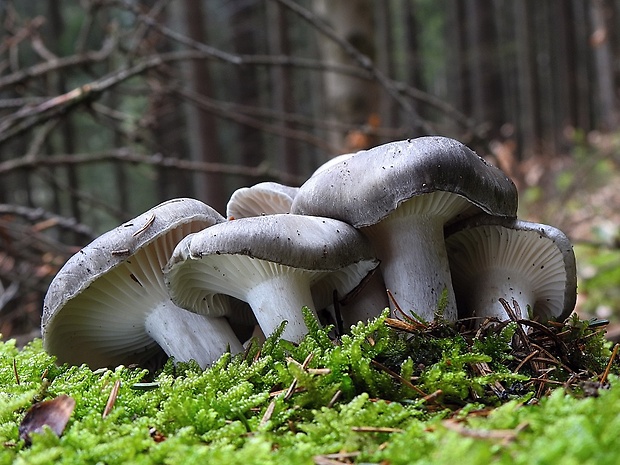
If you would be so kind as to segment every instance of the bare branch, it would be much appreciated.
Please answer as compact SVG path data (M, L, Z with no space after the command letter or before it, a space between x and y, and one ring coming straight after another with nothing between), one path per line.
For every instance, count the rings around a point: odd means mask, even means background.
M108 37L104 42L100 50L87 52L82 54L56 58L34 65L28 68L18 70L13 73L0 78L0 89L10 86L14 86L27 80L70 67L100 62L108 58L116 45L115 39Z
M213 104L229 113L240 123L244 124L244 120L237 120L240 115L248 115L257 118L267 118L284 123L284 122L293 123L306 126L310 128L332 129L336 128L340 130L347 131L359 129L359 125L348 123L344 123L337 121L329 121L321 120L295 113L290 113L280 112L264 107L251 106L229 102L217 101L213 99L207 99ZM399 128L380 127L369 130L374 134L384 137L392 138L405 137L408 132L406 128ZM313 138L309 140L305 137L300 139L294 134L278 134L284 137L289 137L311 143L316 146ZM318 146L333 153L334 148L326 145L325 141L321 140ZM212 105L207 105L205 109L210 110ZM218 110L213 111L219 114ZM262 126L256 126L262 129Z
M60 113L69 111L85 101L91 101L106 91L122 83L130 78L143 73L147 70L157 67L164 63L206 57L201 52L191 51L182 51L163 54L155 54L147 57L130 67L124 67L97 80L74 89L64 94L52 98L34 107L26 107L0 120L0 143L18 135L48 119L56 116Z
M202 162L169 157L165 157L161 154L143 155L132 152L126 148L121 148L107 151L82 154L76 154L54 155L42 158L15 158L0 163L0 176L19 170L55 166L91 164L109 161L118 161L185 170L209 173L217 173L258 178L267 177L292 185L300 184L304 179L298 176L287 174L271 168L266 162L254 167L217 163Z
M281 126L268 124L258 119L243 114L233 109L233 105L226 102L219 102L202 95L197 94L186 89L176 88L175 91L180 95L191 101L201 108L241 124L257 128L263 131L284 137L302 141L322 149L330 153L335 153L335 149L328 144L321 138L307 132L298 130L288 129Z
M206 55L237 65L241 64L241 58L237 55L222 51L216 48L194 40L167 27L158 22L152 16L142 14L133 4L125 0L119 2L126 8L134 13L139 21L152 27L165 36L181 44L185 45Z
M281 3L313 26L317 30L335 42L354 60L363 68L367 70L381 85L388 94L410 115L412 126L417 130L421 130L426 133L434 132L432 127L422 118L417 113L411 104L405 99L403 99L400 93L391 80L386 77L373 63L371 59L356 49L352 44L338 36L337 32L325 23L312 12L291 0L270 0Z
M327 71L367 80L375 80L375 76L370 70L359 67L323 62L325 61L282 55L241 55L242 65L283 66L321 71ZM434 108L480 137L484 138L477 128L476 122L470 117L461 112L447 102L429 93L397 80L389 80L390 85L393 89L406 96Z
M0 214L9 214L22 217L31 222L47 221L52 220L49 224L78 233L88 238L93 239L96 237L91 228L85 225L79 223L73 218L67 218L45 210L41 208L33 208L22 206L7 204L0 204Z
M20 286L18 281L13 281L8 287L4 288L4 287L0 281L0 313L4 307L16 296Z

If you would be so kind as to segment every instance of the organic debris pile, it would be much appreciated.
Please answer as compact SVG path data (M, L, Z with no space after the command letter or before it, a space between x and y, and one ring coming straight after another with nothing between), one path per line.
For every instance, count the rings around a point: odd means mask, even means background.
M439 394L452 403L480 402L491 404L527 394L537 399L549 394L553 389L561 386L578 396L598 395L598 389L609 387L608 374L620 372L620 365L616 357L620 344L610 350L610 344L605 338L606 320L582 321L576 315L563 322L550 321L543 323L533 320L516 318L520 313L515 302L511 305L502 299L502 304L510 316L509 320L486 319L480 324L475 325L475 319L460 320L456 325L448 325L440 320L424 323L399 311L400 319L386 318L385 324L400 333L401 353L396 348L392 354L382 356L375 364L394 374L405 356L412 357L415 368L410 381L423 390L427 386L435 389L434 398Z

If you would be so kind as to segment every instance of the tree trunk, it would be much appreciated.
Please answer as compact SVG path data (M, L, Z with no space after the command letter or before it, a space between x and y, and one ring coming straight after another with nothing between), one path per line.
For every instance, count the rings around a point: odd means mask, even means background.
M618 128L618 108L614 85L614 68L607 24L605 16L606 15L604 2L601 0L592 0L590 4L590 17L592 33L590 37L590 43L594 52L594 62L597 88L597 92L600 121L598 126L602 129L607 131Z
M148 108L146 112L148 123L152 136L146 142L151 153L160 153L166 156L183 159L190 159L192 155L188 141L190 132L186 125L186 117L182 102L179 98L162 85L154 85L149 95ZM149 199L150 204L159 203L175 197L196 197L194 186L195 173L157 165L154 169L157 181L153 184L154 199ZM142 5L156 21L173 29L182 31L185 27L185 12L182 4L177 2L167 7L157 0L143 0ZM131 196L128 183L130 179L126 164L118 162L116 172L121 197L119 205L125 211L129 211ZM155 52L163 54L174 51L174 45L152 29L148 29L143 32L142 42L147 44ZM153 83L174 82L176 70L166 66L148 72L148 80ZM116 134L115 146L122 146L122 139ZM116 100L119 96L115 93L111 93L110 98ZM111 107L116 108L119 103L112 103ZM138 43L134 41L136 48Z
M517 132L519 152L522 156L529 157L539 151L540 135L540 113L537 104L539 93L538 88L536 52L533 40L535 36L535 30L532 19L532 3L524 0L514 3L516 34L518 77L517 87L519 94L519 120L517 126Z
M260 38L256 27L251 27L253 23L264 21L260 16L256 1L247 1L243 2L231 2L230 24L232 31L232 41L236 53L244 55L255 55L259 53ZM245 166L258 166L264 159L265 155L263 135L260 129L241 124L238 128L238 140L237 149L238 163ZM261 78L258 67L253 66L237 67L237 78L236 82L237 88L236 97L237 103L252 107L259 107ZM246 178L241 183L245 185L251 185L259 180L252 178Z
M469 79L469 71L466 64L467 56L466 24L464 24L465 10L464 0L455 0L448 3L445 35L447 39L447 54L445 58L446 62L447 80L450 84L447 89L447 96L449 101L462 112L471 115L471 94L466 90Z
M327 114L325 119L358 126L362 128L378 111L378 86L376 82L359 79L331 72L325 72L323 79L325 97L327 104ZM372 60L375 60L374 27L373 15L374 7L372 0L313 0L314 11L322 20L326 21L341 38L347 41ZM338 44L323 35L319 34L318 39L322 60L330 64L343 65L358 65ZM334 129L328 135L328 142L342 153L358 148L347 146L347 134L343 131Z
M377 34L377 48L383 52L377 55L377 67L388 77L396 78L396 72L394 59L395 39L393 32L395 28L393 22L391 14L392 13L393 3L389 2L377 2L376 7L375 26ZM379 111L381 124L388 127L397 127L398 115L397 109L391 99L380 99L379 106Z
M187 138L190 146L191 159L199 161L220 163L224 161L221 156L218 141L217 123L214 115L202 109L191 107L189 110ZM225 211L227 200L226 192L222 184L222 176L215 173L205 173L195 178L197 197L210 205L221 213ZM201 2L192 0L185 0L183 6L187 35L191 38L202 43L207 43L207 35ZM210 70L206 60L193 60L189 65L189 83L191 89L198 94L207 97L212 97L214 93Z
M575 125L576 119L576 110L573 103L577 94L575 88L576 84L575 75L575 52L571 38L574 33L572 26L574 19L570 2L550 2L550 13L549 27L552 38L550 54L551 60L551 69L553 88L553 109L554 121L552 129L556 151L561 153L566 151L569 146L566 139L566 127Z
M274 2L266 2L268 24L272 25L267 32L268 36L269 54L276 56L291 56L291 49L288 31L289 27L286 14L282 6ZM290 67L282 67L274 66L270 69L271 77L271 94L272 108L282 114L295 112L292 73ZM293 175L301 175L302 167L297 143L290 138L279 136L276 140L275 149L276 157L275 161L277 166L281 167L286 173ZM283 120L282 125L285 131L294 129L294 125L289 121Z
M497 138L502 124L505 122L502 105L498 103L503 101L500 70L497 64L497 34L495 28L494 8L493 0L467 0L465 6L468 47L469 89L471 93L472 115L480 123L484 123L488 138L492 139Z
M576 117L575 126L576 128L588 131L594 127L593 121L594 113L591 97L594 93L593 84L592 68L589 64L591 55L591 50L587 40L590 32L590 28L586 19L588 16L588 4L582 0L573 0L571 3L574 13L574 17L579 19L573 22L573 28L572 41L575 52L576 62L574 70L576 83L575 93L573 95L576 107Z
M74 218L78 223L82 221L82 215L80 209L79 194L78 194L80 186L77 167L69 165L66 169L68 193L67 191L70 216ZM50 43L53 44L53 52L58 53L60 49L60 44L64 30L64 22L59 2L49 2L48 6L50 33ZM60 145L59 150L66 153L75 153L74 134L74 127L71 116L63 119L59 122L61 136L58 140ZM55 82L52 85L53 88L52 93L58 95L62 95L67 92L67 87L65 77L63 73L57 73ZM55 183L51 186L55 191L55 201L58 205L59 198L58 187ZM77 243L80 239L79 235L73 234L73 241ZM50 174L52 180L55 178Z

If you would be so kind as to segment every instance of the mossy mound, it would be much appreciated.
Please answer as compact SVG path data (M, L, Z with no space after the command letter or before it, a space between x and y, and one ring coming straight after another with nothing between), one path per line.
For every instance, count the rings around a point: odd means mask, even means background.
M38 339L19 351L11 341L0 345L0 464L21 463L145 463L275 464L350 463L464 463L468 464L509 463L615 463L620 450L616 437L620 421L620 390L616 388L618 365L600 329L576 319L561 325L533 323L528 327L518 322L488 325L471 332L441 324L423 325L413 321L389 319L386 313L372 322L353 327L350 334L335 341L308 316L309 334L297 347L280 339L276 333L261 347L252 344L244 354L234 357L225 354L215 365L204 371L192 363L168 364L157 374L133 367L93 370L86 367L56 366L53 358L44 352ZM75 400L75 407L60 437L46 427L39 433L20 435L20 426L32 404L66 395Z

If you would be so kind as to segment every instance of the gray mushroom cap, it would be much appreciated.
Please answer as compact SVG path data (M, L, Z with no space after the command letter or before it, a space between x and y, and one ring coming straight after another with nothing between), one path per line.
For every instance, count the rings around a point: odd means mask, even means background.
M358 228L376 224L391 213L404 202L419 195L442 191L460 195L484 212L495 215L511 217L517 216L518 196L515 185L502 171L491 165L462 143L450 138L435 136L429 136L389 143L345 157L342 161L314 175L303 184L293 202L291 212L297 214L323 216L342 220Z
M483 211L494 215L512 217L516 215L518 200L516 187L504 173L488 164L471 150L457 141L444 137L430 136L390 143L357 153L313 176L301 186L291 208L291 213L323 216L339 219L359 228L371 241L381 262L381 270L386 285L402 309L413 311L423 319L432 320L437 310L443 310L443 318L452 322L458 317L443 236L443 226Z
M232 351L242 349L225 319L198 316L174 306L170 300L163 281L162 269L179 240L187 235L224 221L223 217L210 207L194 199L183 198L164 202L134 219L100 236L69 259L52 281L44 300L42 320L43 346L62 363L79 364L85 363L93 367L144 362L162 349L179 360L195 359L204 366L221 355L229 343Z
M227 205L226 215L229 220L255 216L286 213L289 213L292 202L299 189L300 188L285 185L274 182L262 182L250 187L245 187L237 189L231 196Z
M543 320L554 319L561 321L568 317L575 307L577 287L576 262L572 246L566 235L555 227L537 223L481 215L452 226L447 232L446 243L457 302L464 316L496 317L505 320L508 316L499 301L500 296L512 306L514 299L522 313L519 317Z
M311 176L315 176L337 164L349 158L355 154L353 153L347 153L345 154L341 154L331 158L321 165L315 170Z
M301 308L306 305L315 311L310 289L330 295L335 288L342 296L354 289L364 277L377 267L378 263L367 240L351 226L333 219L284 214L244 218L217 225L187 237L179 243L164 271L171 298L180 307L203 313L202 302L214 294L223 293L249 303L264 333L269 335L284 319L289 322L282 337L298 342L307 331L301 315Z

